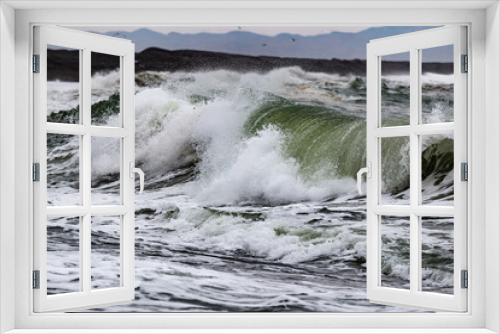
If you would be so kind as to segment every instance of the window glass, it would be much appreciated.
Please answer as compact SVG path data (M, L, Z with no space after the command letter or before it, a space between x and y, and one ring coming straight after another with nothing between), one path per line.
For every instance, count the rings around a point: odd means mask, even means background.
M386 204L409 205L410 201L410 142L409 137L390 137L381 139L381 204Z
M390 126L401 126L410 124L410 52L403 53L380 57L381 65L381 80L380 84L381 104L381 126L385 127Z
M47 56L47 122L73 124L81 124L80 109L80 50L57 47L59 46L48 45Z
M121 283L121 216L94 216L92 219L92 227L91 231L92 235L91 261L92 289L98 289L120 287Z
M422 168L421 166L422 174L421 176L422 188L421 200L423 205L449 206L454 206L454 137L452 133L447 135L427 135L421 136L422 154Z
M47 218L47 294L49 295L76 292L80 291L80 217L60 217L56 218Z
M92 75L91 84L92 103L91 112L91 125L101 125L117 127L121 126L120 111L121 106L120 97L121 82L120 61L120 57L96 52L91 52L91 71Z
M80 136L74 135L53 134L49 133L47 136L47 206L58 206L81 205L80 186Z
M390 287L402 289L410 289L410 217L386 216L380 216L381 242L381 287Z
M434 292L448 294L453 294L454 282L454 239L453 235L454 227L454 218L430 217L423 217L421 220L421 240L422 258L422 291Z
M92 187L91 196L91 205L121 205L121 199L121 139L108 137L92 137L91 144L91 183Z
M424 49L421 50L421 90L422 97L421 106L421 116L423 124L448 122L454 122L454 78L453 45L448 45L434 48Z

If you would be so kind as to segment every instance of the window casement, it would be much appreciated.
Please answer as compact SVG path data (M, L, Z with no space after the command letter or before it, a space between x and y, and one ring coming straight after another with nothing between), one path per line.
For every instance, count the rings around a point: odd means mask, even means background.
M34 134L34 161L40 174L34 185L34 273L37 279L34 291L34 312L66 311L128 302L134 298L134 170L135 150L134 85L134 45L129 41L56 27L38 26L34 32ZM47 104L47 46L52 46L80 50L76 68L79 73L78 104L71 118L59 120L48 119ZM95 53L119 57L120 78L119 99L119 117L116 127L102 126L93 122L91 71L91 57ZM48 248L47 226L62 221L66 232L75 234L73 245L60 245L67 253L74 253L72 271L76 272L77 277L72 279L77 285L66 293L51 293L47 277L51 270L47 265L48 254L56 253ZM117 283L100 289L93 289L92 278L92 263L93 257L92 238L95 221L107 220L103 228L115 235L119 243L116 248ZM48 167L47 145L76 145L79 151L77 179L79 194L68 194L53 188L47 178L47 168L57 168L57 158L52 160ZM92 187L92 152L98 149L109 149L110 165L117 166L116 194L107 196L115 198L106 205L96 205ZM61 271L69 268L55 268Z
M367 160L368 166L367 197L367 297L373 302L395 305L402 305L432 310L466 311L467 291L461 282L463 273L467 268L467 181L462 179L461 170L462 164L467 164L467 75L462 62L467 54L466 43L466 28L457 26L438 28L371 41L367 47ZM454 116L445 122L426 119L423 114L423 75L422 56L427 49L446 46L452 47L454 63L453 74ZM431 228L439 232L440 228L433 217L447 218L452 225L453 235L453 292L448 294L425 291L422 282L423 268L422 264L423 250L423 224L430 220ZM453 162L454 169L453 192L454 201L443 204L435 200L424 200L423 147L425 139L435 136L447 136L448 141L453 141ZM410 68L410 101L408 119L403 121L404 125L389 124L384 118L384 104L381 57L409 52ZM386 284L382 280L384 224L390 224L395 216L399 224L395 228L402 237L408 236L407 252L409 256L409 286ZM409 198L398 203L385 203L383 196L383 187L388 175L395 175L396 171L390 169L405 168L403 160L408 160L410 180ZM393 141L407 142L406 152L383 152L394 149ZM395 156L401 160L399 165L386 163L387 156ZM439 242L447 242L443 238Z

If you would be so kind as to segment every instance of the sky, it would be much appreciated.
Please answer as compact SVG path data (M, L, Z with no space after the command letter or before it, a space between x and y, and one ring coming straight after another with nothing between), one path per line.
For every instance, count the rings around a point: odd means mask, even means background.
M136 52L141 52L152 47L168 50L195 50L254 56L264 56L321 59L366 59L366 45L372 40L432 28L428 26L382 26L378 27L362 26L235 26L208 26L203 26L72 26L68 28L101 34L131 40L135 45ZM443 51L433 50L427 53L427 62L448 62L453 60L453 52L450 47ZM407 57L403 55L390 55L387 60L407 61Z

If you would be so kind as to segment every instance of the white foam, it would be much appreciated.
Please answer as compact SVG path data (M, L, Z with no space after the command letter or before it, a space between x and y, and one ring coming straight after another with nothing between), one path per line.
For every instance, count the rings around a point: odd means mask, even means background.
M267 127L252 137L244 140L237 144L237 152L233 157L226 155L226 151L209 148L209 153L205 154L201 165L202 175L198 187L193 190L200 201L216 205L236 204L243 202L264 201L272 204L310 200L320 200L335 194L348 192L354 188L354 181L346 179L338 180L325 180L315 183L309 182L301 175L297 161L285 155L285 141L284 136L276 127ZM206 161L213 166L206 173L203 168ZM222 166L215 166L211 159L222 162Z
M285 154L284 134L277 128L268 128L252 138L246 138L243 127L250 114L258 108L263 98L270 93L291 98L309 95L311 91L318 91L318 96L327 95L318 87L318 83L347 86L352 78L318 73L307 73L298 68L283 68L265 74L251 73L243 74L224 70L193 73L178 72L162 76L166 81L162 88L143 88L136 95L137 160L152 172L167 168L176 168L185 158L195 144L202 161L199 165L200 176L197 190L193 190L199 200L209 203L226 204L260 199L272 203L320 199L354 189L352 180L324 180L314 183L308 181L301 175L297 163ZM202 96L210 99L204 102L191 102L191 96Z
M136 137L137 141L136 156L136 160L144 164L146 169L153 171L168 167L175 168L177 160L191 140L193 129L196 125L201 111L191 104L183 100L176 98L166 91L160 88L146 89L136 94Z
M49 81L47 84L47 114L51 114L52 112L56 112L62 110L68 110L74 108L79 105L79 82L73 82Z
M80 82L47 81L47 114L49 114L63 110L69 110L78 106L79 105L80 91ZM108 99L110 95L119 93L120 89L120 74L118 70L105 73L97 73L92 76L91 81L91 98L93 103Z
M92 76L91 81L91 86L92 104L107 99L113 94L120 93L120 72L117 70L106 73L96 73Z
M454 84L454 75L452 74L444 74L430 73L426 73L422 75L422 79L421 80L423 84L442 85L450 85Z
M429 73L422 74L421 79L422 84L433 85L452 85L454 82L454 74L440 74L427 72ZM385 75L381 77L387 84L392 85L401 85L410 86L410 78L409 74L394 74L392 75Z

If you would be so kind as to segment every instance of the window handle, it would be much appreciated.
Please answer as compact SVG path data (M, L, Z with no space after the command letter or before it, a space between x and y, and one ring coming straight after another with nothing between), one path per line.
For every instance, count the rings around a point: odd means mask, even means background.
M135 179L135 173L139 174L140 180L140 189L139 194L142 194L144 189L144 178L145 174L144 173L141 169L137 168L134 167L134 163L130 161L129 166L129 175L131 179Z
M360 169L357 173L357 188L360 195L362 194L361 181L362 183L362 176L365 172L367 174L367 178L371 178L371 162L368 162L368 166Z

